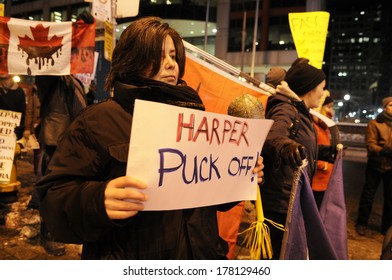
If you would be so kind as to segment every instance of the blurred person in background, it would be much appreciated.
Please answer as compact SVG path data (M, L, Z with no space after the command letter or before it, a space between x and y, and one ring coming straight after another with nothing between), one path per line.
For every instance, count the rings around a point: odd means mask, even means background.
M0 109L4 110L8 110L22 113L21 121L19 126L15 128L15 132L17 140L22 139L25 128L26 101L26 97L24 92L22 88L14 80L12 75L6 74L0 74Z
M379 185L382 180L383 186L383 194L384 198L383 205L381 231L384 235L392 224L392 97L387 97L382 100L383 110L376 118L368 123L366 134L366 139L368 155L365 177L365 183L362 190L359 203L357 220L356 225L356 230L359 235L366 235L368 227L368 222L372 209L374 198Z
M333 168L334 158L330 152L331 146L331 134L327 124L317 117L313 116L314 125L316 129L317 133L317 137L319 149L319 156L326 151L327 155L322 157L330 160L317 160L316 172L313 178L312 183L312 188L318 209L320 209L324 194L327 188L330 177L332 173ZM315 108L315 110L320 112L323 115L331 119L333 118L334 111L333 108L334 103L329 91L325 90L325 96L321 99L322 104L320 108Z
M21 113L21 118L20 125L14 128L16 138L15 153L14 151L15 156L21 155L22 149L24 148L23 144L24 140L25 123L26 113L26 96L23 90L18 83L14 81L14 77L8 74L0 74L0 109L3 110L12 111ZM0 202L7 203L12 203L17 201L18 189L14 190L14 186L11 190L7 190L3 192L3 189L0 185ZM11 179L9 184L5 183L5 185L11 185L15 183L13 180L16 180L16 157L14 157L14 161L11 173Z
M265 83L273 87L274 88L276 88L284 79L287 71L284 69L280 67L272 66L274 67L271 67L266 75Z

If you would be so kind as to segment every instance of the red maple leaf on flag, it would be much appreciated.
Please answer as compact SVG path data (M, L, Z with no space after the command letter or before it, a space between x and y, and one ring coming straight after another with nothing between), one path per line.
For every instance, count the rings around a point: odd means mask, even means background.
M18 46L21 50L27 54L26 64L30 66L30 60L34 60L35 64L38 64L39 69L41 69L42 65L49 65L49 62L52 66L56 63L53 57L54 54L61 55L61 51L63 36L54 35L49 40L48 36L50 27L45 28L42 24L39 24L35 27L30 27L33 37L33 39L26 35L23 37L18 36L19 40ZM31 75L31 71L29 67L28 72Z

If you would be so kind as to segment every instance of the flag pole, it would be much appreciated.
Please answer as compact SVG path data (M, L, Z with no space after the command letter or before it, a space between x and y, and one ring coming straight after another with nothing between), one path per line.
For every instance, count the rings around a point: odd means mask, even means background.
M193 45L183 40L184 45L186 49L195 53L207 61L208 61L219 68L237 77L241 77L242 78L263 90L266 94L270 95L276 92L274 88L252 77L233 66L200 49Z
M209 16L209 12L210 0L207 0L206 11L205 27L204 42L204 49L206 52L207 48L208 34L208 28Z
M254 75L255 59L256 47L257 36L258 26L259 8L259 0L257 0L256 3L255 19L254 28L253 41L252 50L251 67L251 71L250 75L253 79Z
M246 11L244 11L243 18L242 34L241 51L241 71L243 71L244 67L244 61L245 49L246 31L246 21L247 15Z

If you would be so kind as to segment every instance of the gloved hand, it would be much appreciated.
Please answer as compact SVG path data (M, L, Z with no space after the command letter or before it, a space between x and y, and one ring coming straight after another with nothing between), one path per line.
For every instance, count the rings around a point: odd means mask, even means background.
M306 158L305 148L301 144L294 142L291 143L284 146L283 146L280 152L280 155L284 163L290 166L294 169L302 165L302 161Z
M335 147L323 145L318 145L318 158L316 159L324 161L331 163L334 163L335 160L337 155L337 148Z
M387 157L392 157L392 149L388 148L384 148L380 151L380 155Z

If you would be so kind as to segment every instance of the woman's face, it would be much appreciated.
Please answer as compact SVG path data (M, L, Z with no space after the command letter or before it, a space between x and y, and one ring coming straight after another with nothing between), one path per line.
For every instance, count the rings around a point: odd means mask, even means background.
M389 102L384 109L384 112L391 116L392 116L392 102Z
M162 47L162 52L161 65L159 70L157 74L151 77L147 76L152 79L158 81L173 85L177 85L178 80L179 70L178 64L176 60L176 51L174 43L171 36L167 36L164 41Z
M324 80L315 88L310 91L302 97L301 97L304 101L307 107L310 108L317 108L324 93L324 89L326 85L326 81Z

